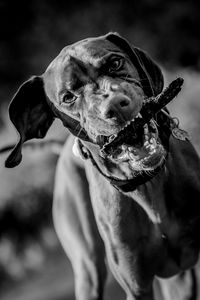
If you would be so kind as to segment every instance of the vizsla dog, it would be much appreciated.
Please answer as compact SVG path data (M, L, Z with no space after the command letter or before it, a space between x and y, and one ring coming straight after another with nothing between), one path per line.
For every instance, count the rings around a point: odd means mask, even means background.
M157 64L142 50L130 46L128 42L117 34L111 33L104 36L86 39L64 48L41 76L36 76L27 81L21 86L11 102L9 109L10 118L20 135L19 141L6 161L6 167L13 167L20 163L22 157L21 150L24 142L34 138L43 138L55 118L59 118L72 134L64 146L57 168L53 209L53 216L56 230L63 246L72 263L75 277L75 292L77 300L102 300L106 275L105 258L114 276L126 293L128 300L134 299L149 300L157 297L153 291L153 282L155 278L169 278L191 268L197 263L200 246L200 163L198 156L188 139L187 134L178 127L166 109L161 109L138 133L132 126L134 119L142 118L141 111L142 105L148 98L158 95L163 90L163 75ZM168 299L163 293L164 299Z

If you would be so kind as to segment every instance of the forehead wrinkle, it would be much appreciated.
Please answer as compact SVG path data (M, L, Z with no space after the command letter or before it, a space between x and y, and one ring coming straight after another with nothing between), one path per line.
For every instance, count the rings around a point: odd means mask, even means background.
M98 38L88 38L67 46L63 48L56 58L52 61L47 70L50 68L59 69L64 65L65 65L70 56L73 56L79 59L84 63L92 65L98 67L99 64L102 57L111 52L121 53L121 52L120 48L104 38L100 37Z
M58 93L63 87L63 77L65 69L65 68L69 67L70 57L69 53L68 52L64 54L62 50L61 53L52 61L48 67L45 72L47 74L51 74L54 78L54 83L56 92L54 93L58 94Z
M60 76L65 72L65 68L67 68L70 64L70 56L76 58L82 62L90 72L91 66L98 69L104 61L104 57L110 53L121 53L121 49L109 41L104 38L90 38L78 42L68 46L62 49L58 56L52 61L46 71L50 70L54 75L55 83L57 92L62 88L63 84L63 76ZM136 69L135 71L136 75L137 73ZM124 53L125 57L127 55Z
M87 64L91 64L97 67L99 63L101 58L110 52L121 53L121 49L104 38L90 38L78 42L69 46L65 47L61 52L60 54L66 56L66 55L70 55L75 57L79 59L83 62Z
M100 63L102 60L102 58L111 52L115 52L117 49L120 53L120 50L115 48L110 42L103 40L98 40L100 41L93 40L95 41L86 42L78 45L75 49L75 50L77 57L81 57L84 62L87 63L91 64L95 67L98 67Z
M76 56L79 60L82 55L85 61L90 61L91 63L95 63L96 59L111 51L112 52L121 52L120 48L106 39L105 39L104 35L99 37L87 38L67 46L62 49L58 55L52 62L49 66L48 68L51 67L57 67L57 64L64 63L64 61L68 55Z
M94 55L86 48L81 46L80 46L72 51L74 52L71 52L71 55L76 58L80 60L85 66L86 68L89 65L91 65L95 67L99 67L98 66L101 60L101 55Z
M61 68L59 73L57 82L58 84L59 90L63 90L66 89L75 90L82 86L81 82L86 82L89 80L90 74L89 69L91 68L87 68L87 66L83 61L78 58L74 57L74 53L73 51L73 56L70 56L69 53L67 58L62 65L62 68Z

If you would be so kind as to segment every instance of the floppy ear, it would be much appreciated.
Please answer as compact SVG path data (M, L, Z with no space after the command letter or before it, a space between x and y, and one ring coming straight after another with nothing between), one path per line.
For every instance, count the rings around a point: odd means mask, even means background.
M40 76L36 76L22 84L10 103L9 110L9 115L10 119L19 133L19 140L18 142L6 160L5 165L8 169L17 166L21 162L22 158L21 152L23 143L28 140L35 138L43 138L46 134L54 119L53 113L51 111L47 103L46 97L43 86L43 80Z
M110 33L106 35L106 39L108 40L123 50L129 57L133 64L136 68L139 74L141 81L142 86L145 93L147 97L159 95L158 94L162 91L164 83L163 76L161 70L157 64L147 55L147 53L140 49L136 47L131 47L127 40L123 38L119 35L115 33Z

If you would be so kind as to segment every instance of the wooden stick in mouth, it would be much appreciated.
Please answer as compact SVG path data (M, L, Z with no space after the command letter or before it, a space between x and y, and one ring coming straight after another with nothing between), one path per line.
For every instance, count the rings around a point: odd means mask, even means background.
M183 78L179 77L178 78L172 81L160 94L155 97L151 97L147 99L144 103L140 113L141 113L143 120L143 125L149 121L152 117L162 109L177 96L180 91L184 81ZM133 122L137 122L137 118L136 120Z
M178 78L172 81L160 94L155 97L154 96L147 99L145 101L142 107L140 112L141 116L141 118L135 118L131 123L129 126L131 126L131 131L134 132L138 133L143 132L143 126L148 122L162 109L177 96L180 91L184 81L183 78L179 77ZM102 154L110 154L120 141L122 139L123 139L126 134L127 126L126 128L121 130L115 139L114 139L110 142L107 143L101 148Z

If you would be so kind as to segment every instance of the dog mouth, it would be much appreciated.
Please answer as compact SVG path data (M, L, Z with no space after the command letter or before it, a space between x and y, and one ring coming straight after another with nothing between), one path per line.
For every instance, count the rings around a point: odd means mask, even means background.
M103 157L106 157L116 162L129 162L132 167L139 170L143 169L148 170L152 170L156 168L163 163L166 155L166 151L161 143L158 133L156 122L153 118L142 126L135 126L143 122L141 113L139 113L134 120L129 121L117 134L113 134L109 136L102 136L97 140L101 141L101 153Z
M127 122L125 126L116 134L108 136L99 136L98 139L101 150L102 157L107 157L116 162L129 162L129 165L135 170L153 170L160 166L164 161L167 153L162 144L158 134L158 131L155 119L156 114L162 110L180 91L183 83L183 79L179 77L170 83L168 87L163 90L160 94L155 97L148 98L143 104L141 110L133 120Z

